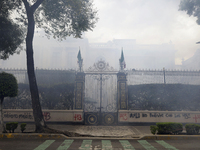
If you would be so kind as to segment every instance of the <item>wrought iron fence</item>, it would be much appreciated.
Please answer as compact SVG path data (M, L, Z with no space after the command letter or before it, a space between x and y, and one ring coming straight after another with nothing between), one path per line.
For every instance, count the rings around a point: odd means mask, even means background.
M170 84L176 84L178 83L183 84L200 85L200 71L179 70L137 70L133 69L131 70L126 70L127 78L128 85L150 84L159 84L163 83ZM58 70L40 69L36 69L35 71L38 84L43 84L47 85L59 83L70 83L74 82L75 78L76 71L74 70ZM19 84L20 83L28 83L27 71L24 69L1 69L0 67L0 72L5 72L13 74L16 78Z
M132 69L134 70L128 70L126 71L127 75L127 79L128 85L132 85L147 84L162 84L160 83L169 84L187 84L196 85L200 85L200 71L196 71L180 70L138 70Z
M62 83L73 83L75 81L75 77L76 71L74 70L56 70L40 69L36 69L35 72L38 84L41 85L52 85ZM0 67L0 72L5 72L13 74L16 78L19 84L20 83L28 84L28 81L27 70L23 69L1 69Z

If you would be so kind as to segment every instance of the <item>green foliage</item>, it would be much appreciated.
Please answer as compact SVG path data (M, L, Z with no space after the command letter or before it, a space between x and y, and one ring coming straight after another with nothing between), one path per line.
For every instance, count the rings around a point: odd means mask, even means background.
M32 109L31 98L29 87L29 85L27 84L20 84L22 83L18 84L18 95L16 97L10 98L5 98L5 102L3 104L4 109Z
M40 85L38 86L39 90L40 99L41 103L41 107L44 109L72 109L74 94L74 83L65 83L63 84L58 84L49 86L43 85L44 86ZM18 96L13 98L7 98L3 105L5 109L30 109L32 108L30 92L28 84L18 84L19 89L18 92Z
M15 7L14 2L12 2L9 0L1 0L0 2L1 10L0 15L3 16L8 17L10 15L10 11Z
M199 133L200 125L196 124L186 124L185 126L187 134L191 135L198 134Z
M98 21L97 12L98 11L93 8L93 1L91 0L50 0L46 1L46 0L39 4L41 1L30 0L29 2L28 0L28 5L32 6L37 3L36 7L32 8L36 10L34 13L35 21L35 25L39 28L43 28L45 32L48 37L52 35L53 35L54 38L62 39L68 36L72 36L80 38L83 32L90 30L91 30L95 27L95 23ZM27 26L27 19L25 7L23 7L23 4L21 0L11 1L13 0L8 0L7 4L3 5L6 10L6 6L10 6L13 9L19 14L17 18L18 24Z
M177 134L181 133L183 129L183 125L181 123L169 122L164 122L160 123L156 123L157 127L158 134Z
M19 49L20 50L23 48L17 49L22 44L24 40L24 36L23 32L20 27L11 20L8 18L7 18L0 16L0 49L0 59L4 59L4 60L8 58L9 56L14 54L15 53L19 53Z
M6 130L8 130L11 134L11 123L6 123Z
M179 10L184 11L186 11L189 16L192 16L197 17L197 22L196 20L197 24L199 24L200 26L200 10L199 12L200 6L200 1L198 0L181 0L179 7Z
M14 131L18 126L18 122L8 122L10 123L6 123L6 130L10 130L9 131L11 134L11 130L13 134L14 132Z
M75 71L73 70L47 70L39 69L37 70L36 71L36 75L37 81L39 86L48 86L46 87L51 86L56 84L73 83L75 82Z
M200 86L198 85L194 85L174 84L145 84L143 85L132 85L128 86L128 91L129 109L151 110L157 110L166 111L164 110L173 111L183 111L181 110L188 111L199 111L200 109L200 102L199 104L200 94L199 96Z
M11 74L3 72L1 73L0 74L0 98L9 97L13 97L17 96L17 93L18 87L16 78Z
M58 38L61 39L66 37L67 36L73 35L75 37L81 37L82 33L88 30L92 30L93 27L94 29L94 25L97 21L97 16L96 18L97 11L93 8L92 1L90 0L47 0L49 1L44 1L39 8L35 13L36 13L35 18L36 16L36 25L39 27L43 28L48 35L49 35L53 34L54 38Z
M26 125L26 123L21 123L20 127L21 129L22 134L26 128L27 123Z
M157 126L153 125L151 125L150 128L151 133L155 135L157 130L158 130Z
M27 63L27 67L29 79L31 93L32 99L32 106L35 112L33 117L38 118L35 120L36 126L36 132L42 132L44 131L41 123L43 119L40 104L37 83L35 79L34 66L33 51L32 42L33 44L34 30L35 26L44 29L45 32L49 37L52 33L54 38L58 38L61 40L66 37L72 35L75 37L81 37L82 32L93 29L95 24L97 20L96 15L96 11L92 7L92 2L89 0L44 0L46 1L40 0L28 0L30 1L25 0L21 1L22 0L9 0L9 4L15 4L15 12L16 12L15 16L20 16L20 18L16 18L19 24L23 23L28 29L26 40Z
M24 37L23 28L22 28L11 20L10 18L10 14L11 10L15 7L13 3L11 4L10 5L9 0L1 0L0 3L1 8L0 15L0 52L0 59L6 59L11 55L12 55L17 52L18 53L21 48L20 46L20 49L17 49L24 40Z
M45 86L46 87L41 86L40 85L39 90L41 97L41 105L43 109L72 109L73 100L74 96L74 84L58 84L56 85L55 85L47 87Z

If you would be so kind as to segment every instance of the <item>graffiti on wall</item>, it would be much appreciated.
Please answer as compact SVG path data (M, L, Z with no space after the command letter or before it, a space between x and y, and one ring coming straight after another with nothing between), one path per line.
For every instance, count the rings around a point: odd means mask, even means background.
M181 113L168 113L156 112L152 112L144 113L136 112L134 113L120 113L119 116L119 121L123 121L126 122L132 120L133 122L139 120L144 119L148 119L145 121L150 122L155 122L158 120L156 119L162 118L167 120L165 121L170 121L170 118L172 122L173 121L176 119L179 119L183 121L184 123L184 119L187 123L188 121L186 120L190 120L190 122L196 122L194 123L200 122L200 114ZM143 121L144 123L144 120L142 120Z
M82 114L74 114L74 121L82 121Z
M127 113L122 113L121 115L120 113L120 118L122 118L122 120L127 121L128 120L128 116Z
M43 116L45 121L49 121L51 118L50 112L43 112Z
M82 111L79 112L75 111L77 112L62 110L64 111L46 110L42 111L44 119L47 122L79 122L83 121L83 115ZM25 110L4 110L2 115L4 119L4 121L8 121L10 122L14 121L23 122L34 122L33 110L32 112L31 108L29 111Z
M32 113L28 112L20 113L16 113L4 112L3 117L3 118L14 119L14 118L19 119L17 118L22 119L26 119L33 120L33 118L34 118Z
M18 119L22 120L20 119L24 120L24 119L32 121L34 118L33 113L31 112L17 112L13 113L5 111L3 114L3 118L8 119ZM45 121L49 121L51 118L50 112L43 112L44 119Z
M198 115L194 114L196 115L192 118L196 121L195 122L196 124L199 118L200 121L200 114L196 114Z

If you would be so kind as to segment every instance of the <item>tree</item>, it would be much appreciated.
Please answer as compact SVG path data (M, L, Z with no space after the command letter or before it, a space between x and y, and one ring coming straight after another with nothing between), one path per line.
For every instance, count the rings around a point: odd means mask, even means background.
M197 19L196 21L199 26L200 24L200 1L198 0L181 0L179 7L179 10L184 11L186 11L189 16L193 16L198 18ZM196 42L196 44L200 44L200 40L199 42Z
M35 25L40 28L43 28L45 32L48 37L52 35L55 38L62 39L66 37L71 35L77 38L81 38L82 32L93 29L97 19L96 15L97 11L93 9L92 0L8 0L9 5L13 6L15 8L15 12L18 12L19 16L20 17L16 17L19 24L22 23L27 26L26 45L27 69L28 76L32 102L33 113L36 127L35 132L44 132L44 127L46 127L44 119L42 114L41 107L39 99L38 88L36 80L34 68L33 51L33 39L34 35Z
M24 40L24 35L22 29L17 24L13 22L10 18L9 10L13 8L12 4L11 6L7 5L6 0L1 0L0 3L0 9L1 7L0 16L0 59L6 59L10 56L8 55L13 55L14 53L19 52L17 49ZM21 50L20 48L19 50Z
M1 73L0 74L0 113L1 119L2 131L5 131L5 129L3 121L3 111L2 106L4 98L5 97L13 97L17 96L18 87L16 78L11 74L3 72Z
M198 0L181 0L179 7L179 10L184 11L186 11L189 16L192 16L197 17L197 21L195 22L198 22L196 23L200 25L200 1Z

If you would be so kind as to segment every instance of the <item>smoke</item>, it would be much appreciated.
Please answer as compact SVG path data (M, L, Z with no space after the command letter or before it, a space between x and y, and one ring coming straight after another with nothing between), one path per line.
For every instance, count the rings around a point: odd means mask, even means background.
M175 59L175 64L181 65L182 59L186 60L193 56L196 50L199 49L199 44L195 43L200 40L200 34L199 25L196 24L196 19L193 15L198 16L198 12L199 8L187 3L196 4L200 3L196 0L192 1L187 1L173 0L153 0L149 1L145 0L126 0L122 1L116 0L94 0L94 5L98 10L99 20L93 31L86 32L83 39L78 39L68 38L60 42L53 39L48 39L40 32L36 33L34 39L34 49L35 67L39 68L60 69L73 69L78 67L76 58L80 47L83 58L83 67L86 69L94 64L98 59L102 59L109 63L109 65L117 69L119 64L118 60L120 56L120 52L123 46L124 50L125 60L128 68L136 68L141 69L145 68L160 69L164 67L167 69L174 69L169 65L163 65L156 60L165 56L172 59L172 58L167 56L169 53L169 49L172 49L176 51L173 58ZM26 68L26 55L24 50L20 55L15 55L10 57L9 60L3 61L0 60L0 68ZM126 47L124 43L121 43L115 39L126 40L132 40L132 43ZM185 11L188 7L188 13L192 16L190 17ZM194 7L197 13L191 11ZM172 45L175 48L167 48ZM151 60L147 55L151 55ZM101 49L104 45L104 51ZM160 55L158 56L153 54L155 53ZM167 46L162 43L167 43ZM139 55L144 57L138 57Z
M189 16L193 16L198 18L197 19L196 21L199 26L200 24L200 1L198 0L181 0L179 7L179 10L184 11L186 11Z

